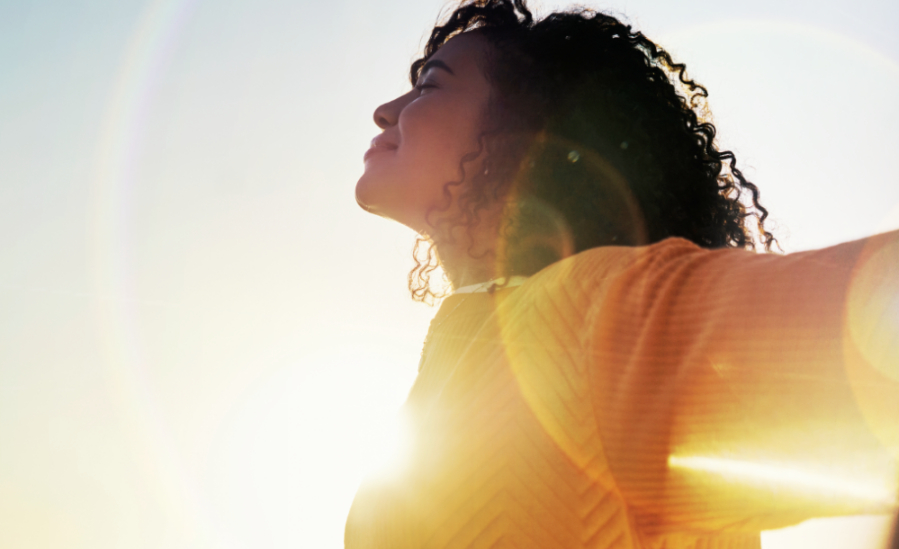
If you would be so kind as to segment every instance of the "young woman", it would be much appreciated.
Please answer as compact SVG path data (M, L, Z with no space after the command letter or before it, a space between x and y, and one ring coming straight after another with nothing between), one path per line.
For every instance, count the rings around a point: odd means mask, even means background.
M730 152L718 150L704 108L705 89L684 77L684 68L651 41L610 16L585 10L555 13L536 22L521 0L474 0L461 5L432 33L423 58L411 65L412 90L375 110L375 122L383 131L371 142L356 197L363 209L407 225L421 234L409 285L416 300L438 297L428 277L439 262L454 288L430 324L418 377L404 408L415 441L409 465L394 477L367 480L357 495L345 529L347 548L450 547L759 548L759 532L816 516L894 510L899 437L899 235L891 233L818 251L783 256L746 251L774 245L755 186L741 175Z

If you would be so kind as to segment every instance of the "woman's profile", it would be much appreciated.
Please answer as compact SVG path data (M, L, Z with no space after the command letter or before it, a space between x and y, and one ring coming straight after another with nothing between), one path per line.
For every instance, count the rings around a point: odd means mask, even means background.
M535 19L522 0L476 0L463 3L433 30L422 57L411 66L412 91L376 108L373 119L381 130L365 155L365 170L356 187L357 202L367 211L399 222L420 233L409 283L415 300L444 298L425 340L418 377L403 408L413 436L413 451L406 469L389 478L370 479L358 492L346 525L345 547L759 548L759 532L818 516L894 511L899 451L899 233L889 233L821 250L785 256L769 253L776 246L757 187L742 175L731 152L719 150L704 100L706 93L660 46L609 15L579 8ZM453 289L447 292L430 276L440 265Z

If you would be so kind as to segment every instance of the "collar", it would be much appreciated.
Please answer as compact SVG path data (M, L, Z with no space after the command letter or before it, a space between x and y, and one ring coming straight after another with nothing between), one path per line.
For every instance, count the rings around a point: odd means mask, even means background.
M519 286L525 282L529 277L516 275L508 278L502 277L485 282L465 286L454 290L453 295L471 293L483 293L481 292L492 293L496 290L498 286L504 288L511 288Z

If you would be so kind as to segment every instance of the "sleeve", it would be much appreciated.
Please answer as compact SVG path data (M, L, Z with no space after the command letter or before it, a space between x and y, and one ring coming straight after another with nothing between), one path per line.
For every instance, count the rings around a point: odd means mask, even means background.
M602 276L590 293L594 306L589 322L590 383L593 408L612 477L644 531L663 533L676 530L755 531L781 527L817 516L892 511L896 506L899 442L899 233L895 232L820 250L782 256L734 250L704 250L677 238L635 251L614 276Z

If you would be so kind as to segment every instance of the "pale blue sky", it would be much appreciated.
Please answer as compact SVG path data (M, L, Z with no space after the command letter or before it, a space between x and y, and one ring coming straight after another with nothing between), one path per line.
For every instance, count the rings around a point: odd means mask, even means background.
M405 397L432 309L410 303L404 286L413 236L407 230L360 212L351 192L362 168L361 156L377 129L371 121L373 108L407 89L407 68L443 4L432 0L319 2L166 0L150 1L75 0L36 2L0 0L0 304L0 514L15 526L0 528L0 545L26 547L339 547L344 513L382 425ZM899 177L890 165L899 145L899 3L889 1L823 2L670 2L647 1L588 3L621 14L688 64L691 75L708 85L722 143L733 148L773 214L788 251L822 246L899 225Z

